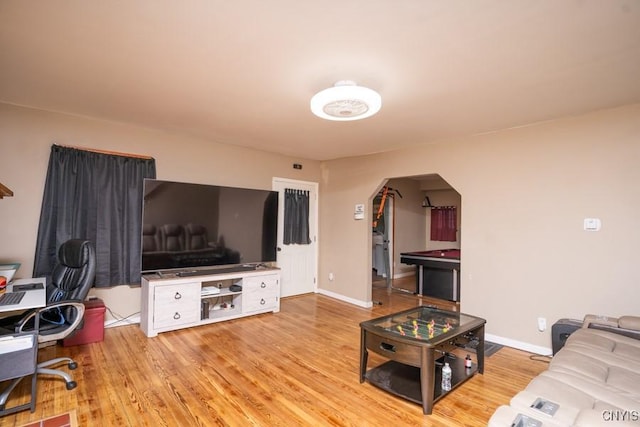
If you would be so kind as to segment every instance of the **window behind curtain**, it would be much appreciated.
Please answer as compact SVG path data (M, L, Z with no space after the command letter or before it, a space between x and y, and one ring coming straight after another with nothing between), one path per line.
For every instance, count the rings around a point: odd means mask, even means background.
M53 145L51 149L39 224L34 265L34 278L49 275L57 261L57 248L68 239L77 238L90 240L96 248L96 287L103 287L140 282L141 262L140 256L143 185L144 178L155 178L155 159L106 154Z

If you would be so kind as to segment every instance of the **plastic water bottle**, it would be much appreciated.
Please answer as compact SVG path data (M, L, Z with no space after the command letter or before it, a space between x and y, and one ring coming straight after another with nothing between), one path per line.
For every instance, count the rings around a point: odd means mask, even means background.
M451 384L452 372L451 368L448 363L446 361L442 369L442 382L441 387L442 391L447 391L451 390Z

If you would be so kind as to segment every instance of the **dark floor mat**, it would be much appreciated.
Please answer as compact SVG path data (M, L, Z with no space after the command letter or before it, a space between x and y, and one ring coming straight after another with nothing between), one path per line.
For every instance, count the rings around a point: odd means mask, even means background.
M486 358L494 354L502 348L503 348L503 345L498 344L486 341L484 343L484 354ZM475 340L468 343L465 347L465 349L471 352L475 353L478 343L479 342Z

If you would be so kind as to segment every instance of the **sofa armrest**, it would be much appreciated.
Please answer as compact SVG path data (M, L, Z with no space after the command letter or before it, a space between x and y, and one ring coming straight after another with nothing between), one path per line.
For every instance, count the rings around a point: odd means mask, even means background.
M590 314L585 316L582 327L606 331L640 340L640 316L622 316L618 318L612 317L593 315Z
M619 328L620 327L626 329L638 331L640 331L640 316L623 316L618 319Z

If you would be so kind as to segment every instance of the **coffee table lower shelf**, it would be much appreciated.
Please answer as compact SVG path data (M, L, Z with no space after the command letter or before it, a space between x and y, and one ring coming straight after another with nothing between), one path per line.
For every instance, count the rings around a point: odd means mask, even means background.
M420 368L390 360L366 372L365 378L369 383L390 393L420 405L423 405L423 399L420 380ZM471 368L464 368L464 360L457 358L447 358L446 360L452 368L452 390L472 377L477 371L477 365L474 363ZM435 369L434 388L434 394L433 401L434 403L450 391L443 392L441 388L441 380L442 358L439 359Z

